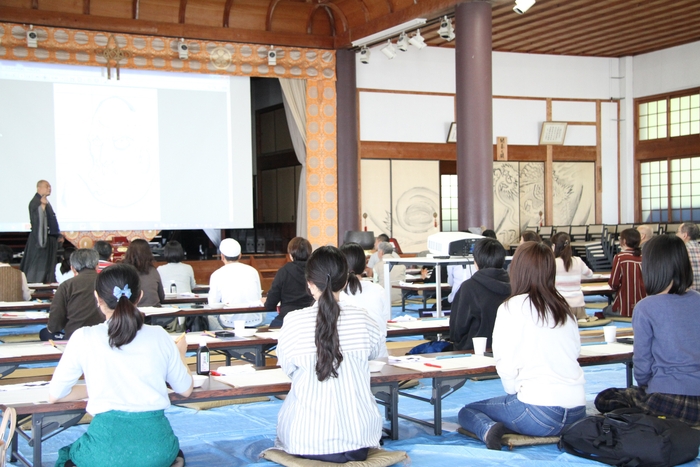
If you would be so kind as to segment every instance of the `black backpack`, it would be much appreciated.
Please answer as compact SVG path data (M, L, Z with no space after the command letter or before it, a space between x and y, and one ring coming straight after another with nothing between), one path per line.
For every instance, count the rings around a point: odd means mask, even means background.
M700 444L700 431L693 429L688 425L675 419L666 419L644 414L634 409L619 409L603 415L589 416L569 426L562 433L558 448L571 454L611 465L629 467L662 467L673 466L691 461L697 457Z

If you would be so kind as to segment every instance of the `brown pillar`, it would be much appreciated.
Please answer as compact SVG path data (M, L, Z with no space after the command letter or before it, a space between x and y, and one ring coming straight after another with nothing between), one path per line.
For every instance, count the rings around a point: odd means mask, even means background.
M337 152L338 174L338 245L342 244L345 231L350 230L360 230L359 207L359 172L357 115L356 70L355 53L348 50L339 50L336 52L337 78L336 84L337 90Z
M458 4L455 13L456 53L456 115L457 137L457 172L459 185L458 196L458 223L460 230L482 226L493 228L494 217L493 202L493 148L492 125L492 7L490 2L483 1Z

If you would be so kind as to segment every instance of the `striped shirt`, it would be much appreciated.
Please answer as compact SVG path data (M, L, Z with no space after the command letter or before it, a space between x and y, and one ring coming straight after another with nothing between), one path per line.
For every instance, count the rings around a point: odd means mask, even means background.
M699 292L700 292L700 246L697 242L693 240L689 240L686 244L687 249L689 257L693 272L694 280L692 286L692 288Z
M331 377L322 382L318 381L315 371L316 360L315 329L318 308L317 303L306 309L290 312L285 318L277 348L278 363L292 381L292 387L279 412L278 419L276 447L291 454L302 455L318 455L340 453L368 447L377 447L381 436L383 421L370 388L370 373L368 361L378 355L382 341L379 328L365 310L358 308L341 298L338 331L343 360L337 370L338 378Z
M642 256L634 256L633 251L622 251L613 258L612 270L608 284L616 294L612 307L613 311L619 313L624 317L631 317L636 303L647 296L643 281L641 265L642 261Z
M591 278L593 273L579 257L573 255L571 265L568 271L566 271L562 258L556 258L556 271L555 286L557 290L566 300L570 307L585 307L584 297L581 286L581 278L586 277Z

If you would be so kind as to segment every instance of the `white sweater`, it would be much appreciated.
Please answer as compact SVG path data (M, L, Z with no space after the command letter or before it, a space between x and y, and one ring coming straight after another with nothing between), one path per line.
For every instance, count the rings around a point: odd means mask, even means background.
M577 360L580 352L580 337L576 319L567 319L565 324L553 328L551 318L545 323L538 319L536 308L532 307L528 295L522 294L513 297L502 304L498 310L493 333L493 342L492 346L497 370L505 390L509 394L516 394L520 401L528 404L571 408L585 405L584 374Z
M579 257L574 256L569 271L565 270L564 264L562 258L556 258L556 272L555 285L560 294L566 299L570 307L585 307L584 296L581 287L581 278L584 277L590 278L594 274Z

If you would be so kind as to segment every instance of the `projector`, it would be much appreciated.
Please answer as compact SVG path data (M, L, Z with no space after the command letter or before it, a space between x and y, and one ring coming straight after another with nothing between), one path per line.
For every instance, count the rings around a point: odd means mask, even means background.
M428 237L428 250L435 256L467 256L471 254L475 242L484 237L480 235L462 232L439 232Z

